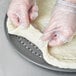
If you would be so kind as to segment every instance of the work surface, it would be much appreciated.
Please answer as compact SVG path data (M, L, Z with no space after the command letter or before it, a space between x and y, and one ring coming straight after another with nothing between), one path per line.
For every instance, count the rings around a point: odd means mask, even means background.
M8 6L11 0L0 0L0 76L76 76L76 73L64 73L52 71L47 70L39 67L31 63L26 60L25 60L19 56L16 52L16 50L9 42L6 37L4 29L4 20L6 12L8 8Z

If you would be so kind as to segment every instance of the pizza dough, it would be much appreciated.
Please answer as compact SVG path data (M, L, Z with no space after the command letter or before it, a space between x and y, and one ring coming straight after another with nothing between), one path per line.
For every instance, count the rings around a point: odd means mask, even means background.
M8 18L7 23L8 33L13 34L24 37L29 40L37 46L38 46L40 50L41 50L43 54L43 59L44 57L45 61L51 65L61 68L65 68L76 69L76 37L74 37L72 41L64 45L57 47L53 47L49 48L48 45L48 41L44 42L46 41L43 41L40 39L42 35L43 35L41 31L43 31L46 26L47 28L47 25L51 16L51 12L54 5L56 1L54 0L43 0L45 1L41 0L37 0L37 1L39 8L39 15L37 19L31 24L33 25L29 24L31 25L26 29L25 27L21 26L17 27L19 28L14 27L14 26L10 20Z

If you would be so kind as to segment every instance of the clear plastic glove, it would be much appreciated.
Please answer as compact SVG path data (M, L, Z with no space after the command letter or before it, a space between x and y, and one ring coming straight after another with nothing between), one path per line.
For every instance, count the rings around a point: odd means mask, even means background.
M38 6L36 5L36 1L34 0L12 0L11 5L10 3L9 9L7 14L9 18L16 27L18 27L20 25L27 27L29 26L30 21L34 20L38 15Z
M70 39L71 41L76 32L76 4L74 4L64 1L61 0L59 1L58 2L56 5L51 18L49 25L45 30L44 34L42 38L44 40L49 40L49 45L52 46L58 46L70 41Z

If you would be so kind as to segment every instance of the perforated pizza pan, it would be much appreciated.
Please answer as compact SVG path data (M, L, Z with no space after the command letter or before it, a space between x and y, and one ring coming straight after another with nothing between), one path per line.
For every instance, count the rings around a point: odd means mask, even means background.
M16 52L25 59L26 59L31 62L43 68L50 70L62 72L72 72L70 73L75 72L76 72L76 69L65 69L59 68L48 64L48 62L47 64L43 58L42 53L38 48L38 47L33 44L28 40L22 37L14 35L8 34L7 25L6 24L7 20L7 16L6 15L4 23L5 33L9 41L12 45L12 46L16 47L14 48L18 50Z

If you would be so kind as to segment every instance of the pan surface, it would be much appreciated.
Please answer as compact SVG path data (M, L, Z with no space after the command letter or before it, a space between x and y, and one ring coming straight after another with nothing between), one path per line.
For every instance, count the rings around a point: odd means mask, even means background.
M45 59L43 59L41 51L37 48L35 49L37 50L33 50L34 44L31 51L29 47L28 49L27 45L30 43L31 45L31 42L30 42L26 39L22 37L14 35L8 34L7 25L6 26L7 21L7 17L6 15L4 23L5 33L8 39L12 45L13 46L18 50L16 52L25 59L26 59L31 62L37 65L46 69L57 71L64 72L76 72L76 69L64 69L60 68L50 65L43 60Z

